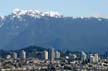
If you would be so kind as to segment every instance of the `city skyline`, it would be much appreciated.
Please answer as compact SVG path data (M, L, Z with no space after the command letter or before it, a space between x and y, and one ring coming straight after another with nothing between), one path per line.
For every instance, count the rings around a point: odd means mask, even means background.
M46 49L42 48L41 49L43 50L37 50L39 49L37 48L34 49L38 49L34 51L33 49L31 52L28 52L27 48L23 50L20 51L22 51L21 55L18 54L21 54L15 51L11 51L5 55L7 56L5 57L1 57L0 60L0 71L36 71L34 70L39 71L68 71L66 70L71 71L108 71L108 56L105 55L107 54L100 55L97 53L87 53L83 51L81 52L73 52L69 51L65 52L57 51L53 48ZM32 57L33 53L33 50L37 55L33 56ZM28 49L30 50L29 47ZM16 56L19 55L18 57ZM28 56L29 55L31 56Z

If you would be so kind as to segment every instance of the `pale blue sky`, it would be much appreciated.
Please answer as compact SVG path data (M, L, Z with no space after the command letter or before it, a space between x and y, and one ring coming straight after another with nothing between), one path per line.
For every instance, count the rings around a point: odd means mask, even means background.
M37 9L41 11L57 11L62 14L66 16L86 16L84 17L95 16L108 17L108 0L0 0L0 15L8 15L12 10L16 8L23 9Z

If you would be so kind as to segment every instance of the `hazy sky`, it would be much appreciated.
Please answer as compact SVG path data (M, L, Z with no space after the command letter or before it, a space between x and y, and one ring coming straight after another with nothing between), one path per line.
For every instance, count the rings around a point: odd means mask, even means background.
M22 9L36 9L42 11L57 11L62 14L66 16L84 16L88 17L91 16L95 16L99 17L99 16L103 17L107 17L108 19L108 0L0 0L0 15L8 15L12 10L17 8Z

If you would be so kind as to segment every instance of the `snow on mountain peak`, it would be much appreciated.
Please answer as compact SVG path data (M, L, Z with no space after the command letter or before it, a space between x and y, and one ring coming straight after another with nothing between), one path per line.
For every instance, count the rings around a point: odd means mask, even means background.
M0 16L0 28L4 25L3 20L4 22L5 17L6 16Z
M45 12L43 13L45 16L56 17L62 16L57 12L49 11L51 12Z
M0 18L2 21L5 17L6 16L0 16Z
M98 21L102 21L102 18L98 18Z
M13 10L12 14L16 16L24 15L28 15L33 17L42 16L57 17L61 17L61 15L57 12L49 11L51 12L43 12L36 10L24 10L16 9L14 10Z
M12 13L14 15L23 15L27 13L27 11L26 10L14 9Z

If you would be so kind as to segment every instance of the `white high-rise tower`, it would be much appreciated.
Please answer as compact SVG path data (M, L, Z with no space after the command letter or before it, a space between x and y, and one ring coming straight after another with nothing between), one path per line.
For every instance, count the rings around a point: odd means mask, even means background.
M22 52L22 59L26 59L26 53L23 49Z
M13 58L16 59L17 59L17 53L15 51L13 54Z
M49 52L50 55L49 58L51 62L54 62L55 56L55 52L54 48L51 48Z
M60 52L58 51L56 51L55 56L55 58L60 58Z
M81 58L82 62L87 60L87 54L86 53L82 51L82 57Z
M43 56L44 54L44 59L47 60L48 60L48 51L44 51Z

